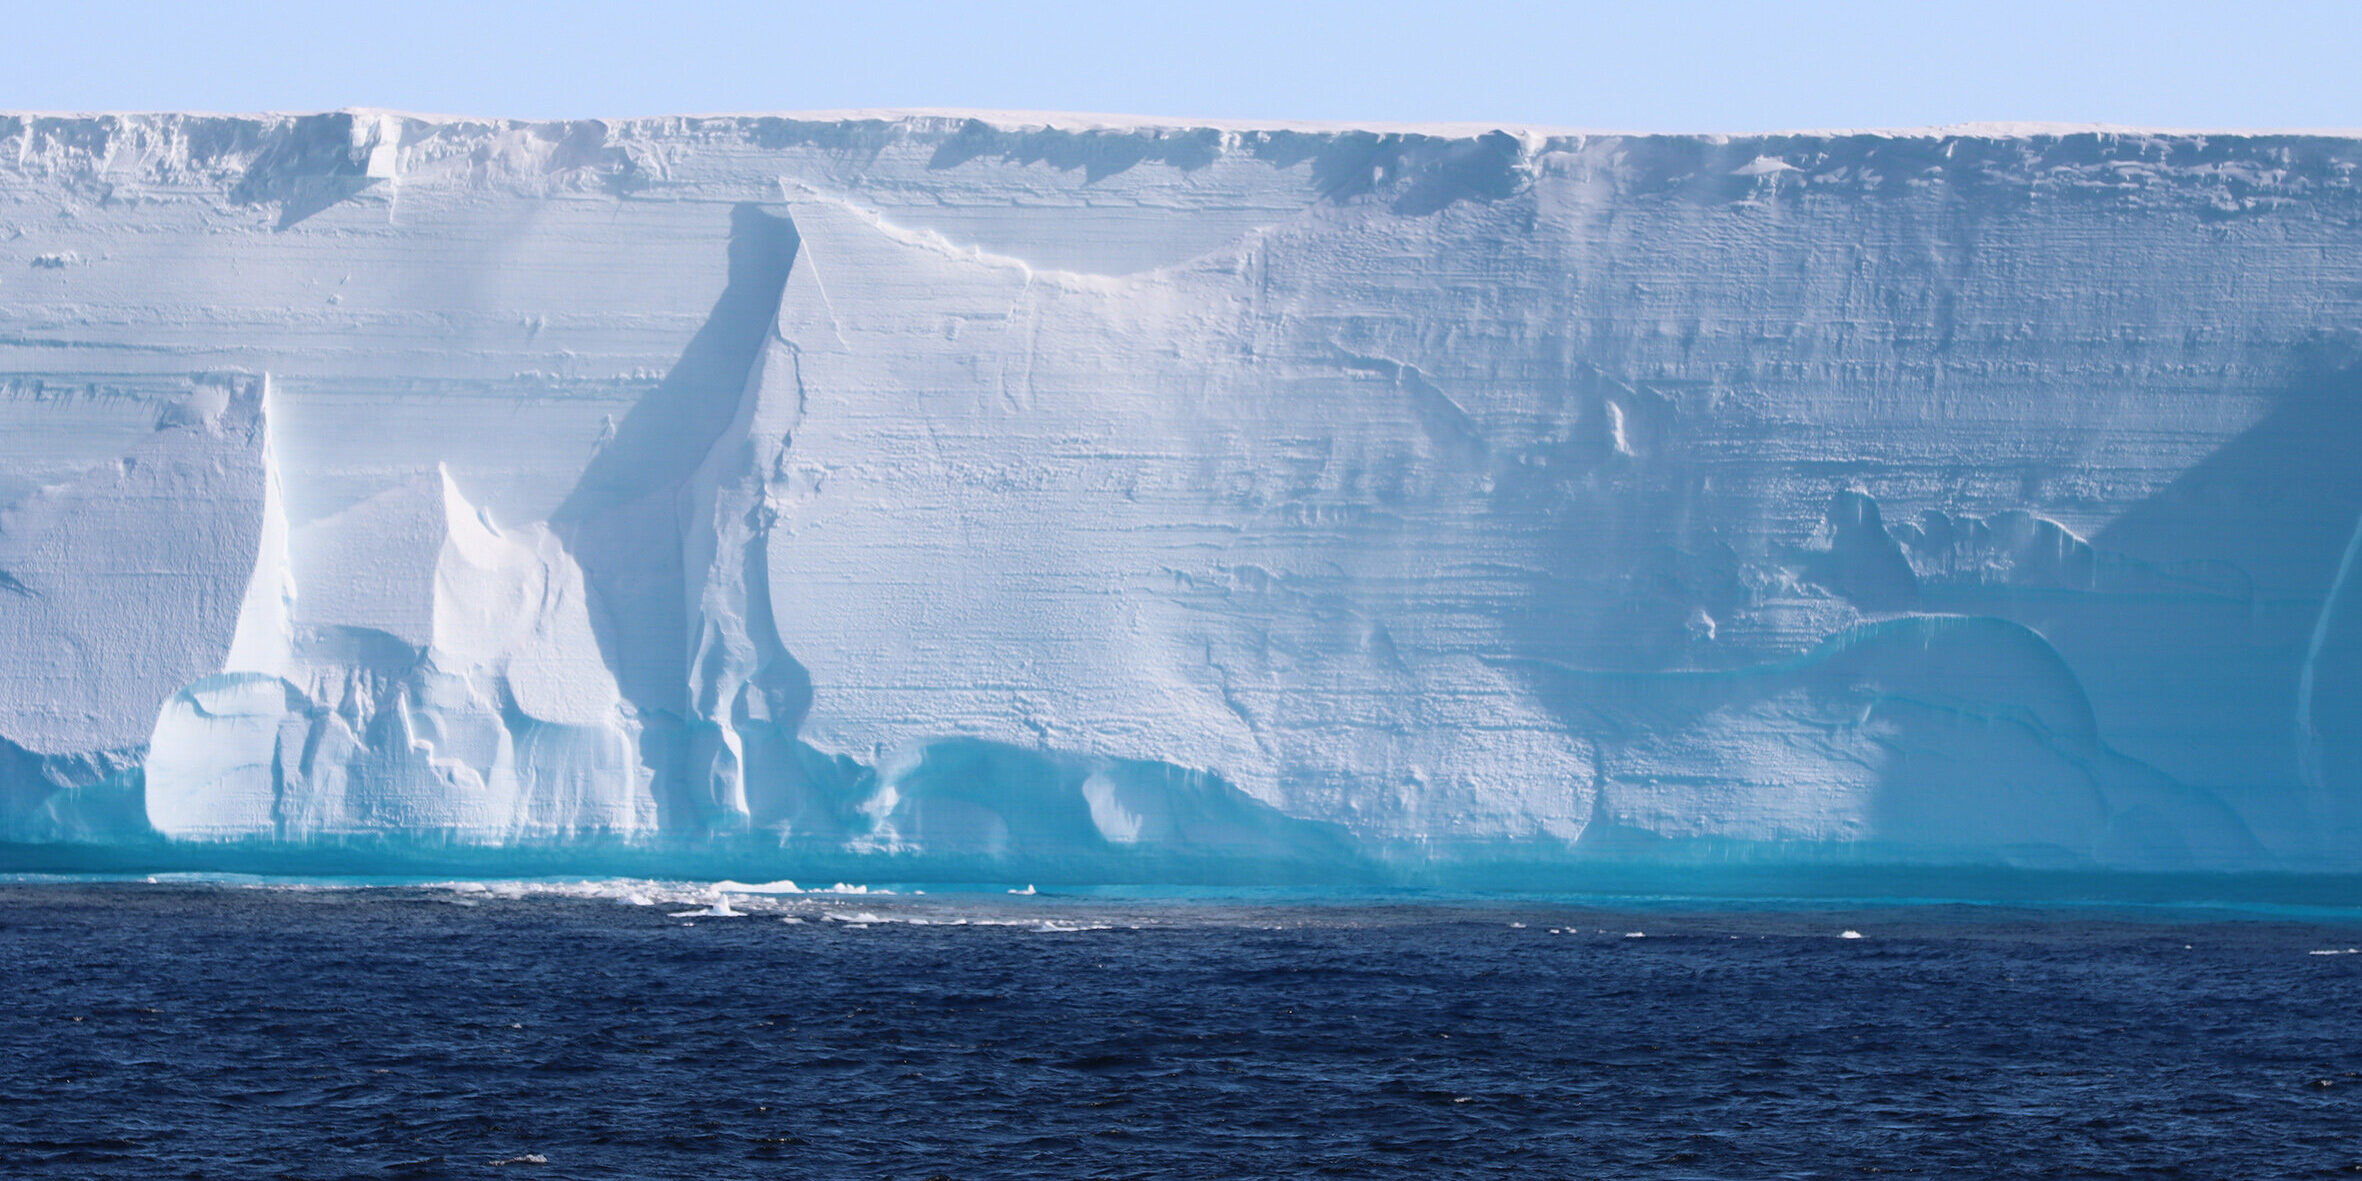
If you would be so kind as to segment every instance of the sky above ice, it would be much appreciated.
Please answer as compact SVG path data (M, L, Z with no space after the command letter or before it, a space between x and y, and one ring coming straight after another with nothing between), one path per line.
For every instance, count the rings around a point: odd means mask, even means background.
M2362 3L2075 0L1888 0L1884 2L1643 0L1504 3L1481 0L1200 0L968 3L897 0L409 0L207 3L178 0L0 0L10 65L0 80L0 108L50 110L316 110L360 105L439 113L556 117L868 107L962 107L1338 121L1463 121L1608 129L1746 131L2036 120L2217 128L2362 127Z

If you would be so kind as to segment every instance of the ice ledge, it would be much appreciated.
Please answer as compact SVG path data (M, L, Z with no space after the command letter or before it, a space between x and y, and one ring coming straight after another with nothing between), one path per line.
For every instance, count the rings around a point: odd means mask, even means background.
M1666 199L1749 208L1812 194L1871 195L1896 182L2066 193L2128 205L2174 205L2211 218L2351 202L2362 162L2362 133L2173 131L2100 124L1991 123L1894 130L1682 135L1599 132L1525 125L1350 123L915 110L564 120L473 119L358 109L327 113L232 116L170 114L0 115L0 189L42 191L61 182L89 184L125 200L194 195L245 207L276 206L280 230L367 193L386 203L450 192L607 199L776 192L782 177L860 184L873 193L933 193L929 214L959 240L999 241L1010 206L1002 186L1023 179L1037 205L1189 211L1198 219L1235 204L1216 241L1283 220L1308 206L1378 201L1406 214L1432 213L1466 198L1497 203L1547 181L1563 187L1601 182L1636 207ZM1112 258L1058 268L1125 274L1199 254L1213 242L1193 242L1180 256L1131 247ZM1175 207L1169 185L1182 175L1204 190ZM1096 223L1084 239L1145 231L1145 219L1120 230ZM56 270L66 255L53 251L27 260Z

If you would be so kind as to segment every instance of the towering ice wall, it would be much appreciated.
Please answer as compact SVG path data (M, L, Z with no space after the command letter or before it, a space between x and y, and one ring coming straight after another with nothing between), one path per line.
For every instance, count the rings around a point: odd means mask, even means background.
M1742 138L1151 125L945 115L510 123L352 113L301 117L0 118L0 825L15 848L512 850L870 863L904 872L1361 874L1444 864L1720 857L2190 869L2362 870L2362 141L2032 128Z

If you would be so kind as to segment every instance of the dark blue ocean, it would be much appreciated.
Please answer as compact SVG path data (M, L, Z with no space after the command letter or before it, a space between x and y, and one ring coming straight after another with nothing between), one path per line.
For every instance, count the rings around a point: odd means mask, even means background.
M2351 914L1925 905L1857 909L1685 903L1013 896L995 893L733 896L722 909L658 887L313 886L79 881L0 885L0 1177L277 1178L1858 1177L2270 1177L2362 1172L2362 926Z

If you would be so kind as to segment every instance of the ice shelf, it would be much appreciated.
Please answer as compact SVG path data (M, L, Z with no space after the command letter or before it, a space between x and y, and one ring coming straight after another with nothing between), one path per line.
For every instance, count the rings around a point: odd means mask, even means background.
M2030 127L1741 137L1146 124L935 113L523 123L367 112L296 116L0 116L0 848L336 862L354 856L801 865L1049 880L1392 880L1462 865L1897 863L2166 871L2362 871L2362 140Z

